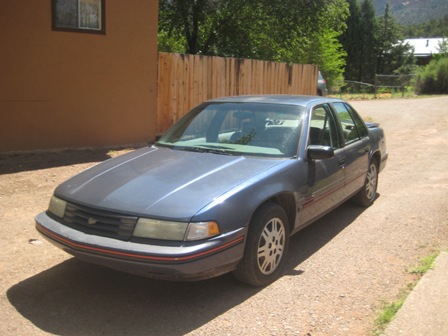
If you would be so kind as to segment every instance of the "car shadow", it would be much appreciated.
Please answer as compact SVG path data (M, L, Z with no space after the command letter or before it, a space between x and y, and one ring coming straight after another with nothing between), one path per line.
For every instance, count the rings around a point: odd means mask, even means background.
M323 247L360 216L367 208L353 205L349 200L319 220L310 225L291 237L288 254L288 258L285 269L285 275L299 275L306 271L300 268L301 263L306 260L318 250ZM377 198L381 195L377 194Z
M155 280L131 275L86 263L73 258L11 287L7 292L8 299L20 314L46 333L62 335L183 335L194 330L255 294L259 289L241 285L234 280L230 274L199 282L172 282Z
M18 312L40 329L51 334L66 335L101 335L108 334L131 335L183 335L198 328L258 293L261 289L239 283L229 274L199 282L173 282L154 280L123 273L83 262L73 258L12 286L7 292L8 299ZM364 209L348 204L342 206L292 237L284 276L300 276L305 270L300 268L301 263L330 241L361 214Z
M101 148L68 149L49 151L20 152L14 153L0 153L0 174L7 174L51 168L66 166L77 164L104 161L122 152L136 149L144 146L147 144L134 144L136 145Z

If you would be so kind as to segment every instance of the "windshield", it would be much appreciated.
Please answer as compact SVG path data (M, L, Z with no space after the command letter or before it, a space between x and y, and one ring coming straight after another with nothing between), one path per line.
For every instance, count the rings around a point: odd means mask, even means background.
M298 143L305 107L277 104L255 103L205 103L193 109L174 125L168 131L156 144L178 150L185 150L234 155L247 155L277 157L291 157L297 154Z

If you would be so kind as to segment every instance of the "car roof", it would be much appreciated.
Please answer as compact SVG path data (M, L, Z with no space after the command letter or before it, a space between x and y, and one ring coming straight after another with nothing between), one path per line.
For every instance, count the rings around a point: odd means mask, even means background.
M209 100L208 99L207 103L214 102L219 102L221 103L225 102L246 103L256 103L279 104L283 104L305 106L312 104L330 102L343 102L339 99L317 96L288 95L287 95L244 95L240 96L223 97Z

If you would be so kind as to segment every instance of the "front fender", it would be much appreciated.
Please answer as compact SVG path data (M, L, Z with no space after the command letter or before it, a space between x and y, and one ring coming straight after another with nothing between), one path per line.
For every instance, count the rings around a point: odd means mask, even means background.
M212 201L209 205L202 209L193 217L192 221L203 221L220 219L218 223L220 227L230 231L237 229L239 227L247 227L253 214L259 206L268 200L281 194L288 193L293 194L296 201L303 198L307 188L307 166L303 161L295 159L291 159L280 165L266 171L241 184Z

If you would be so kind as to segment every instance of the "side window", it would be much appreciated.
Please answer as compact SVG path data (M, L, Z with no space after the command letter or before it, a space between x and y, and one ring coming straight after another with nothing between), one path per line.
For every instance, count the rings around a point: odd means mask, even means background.
M346 144L350 144L351 143L359 140L367 136L367 131L362 121L358 115L349 105L342 103L334 103L333 105L338 115L339 119L341 123L343 133Z
M358 131L360 137L363 138L367 136L368 134L368 132L365 126L365 125L358 114L352 109L350 105L344 104L348 110L354 121L355 121L356 127Z
M337 128L336 123L329 107L326 104L315 107L312 112L311 117L309 135L309 144L316 145L329 146L335 148L340 148L341 144L339 140Z

